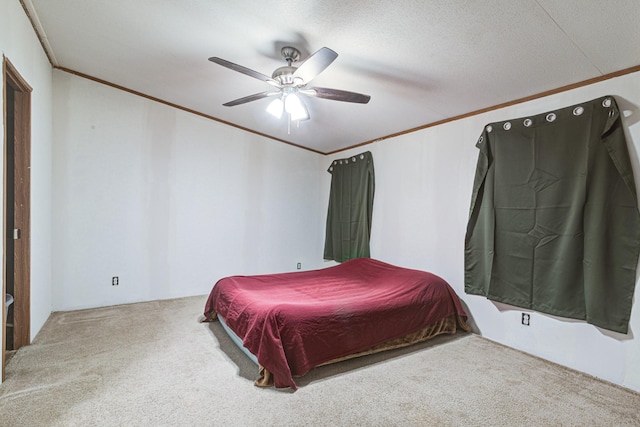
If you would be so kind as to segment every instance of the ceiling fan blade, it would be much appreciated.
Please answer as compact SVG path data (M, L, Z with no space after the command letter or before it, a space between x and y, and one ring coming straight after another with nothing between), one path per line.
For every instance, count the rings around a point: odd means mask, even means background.
M280 95L282 91L268 91L264 92L258 93L241 98L225 103L222 105L229 107L238 105L246 103L264 98L272 96Z
M335 89L316 87L312 87L312 88L300 90L301 93L320 98L339 101L365 104L368 103L371 97L363 94Z
M293 78L301 78L306 83L310 82L313 79L325 69L337 58L338 54L334 51L326 47L323 47L317 51L304 61L300 65L293 74Z
M275 86L280 87L280 84L275 80L268 76L240 65L231 62L218 57L209 58L210 61L223 66L230 69L260 80L268 83Z

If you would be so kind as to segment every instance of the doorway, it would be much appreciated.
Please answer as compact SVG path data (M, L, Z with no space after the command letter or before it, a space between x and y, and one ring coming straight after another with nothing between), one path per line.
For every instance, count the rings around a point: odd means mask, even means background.
M3 294L8 293L14 297L14 302L8 311L2 348L2 375L3 381L7 351L14 351L30 343L30 171L31 149L31 93L32 89L20 75L8 59L3 56L4 98L4 158L3 215L4 221L3 234L4 238L3 281Z

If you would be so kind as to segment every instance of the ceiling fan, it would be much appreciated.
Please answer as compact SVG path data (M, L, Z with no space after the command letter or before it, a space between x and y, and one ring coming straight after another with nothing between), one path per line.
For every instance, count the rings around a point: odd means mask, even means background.
M208 60L230 69L263 81L273 86L273 90L261 92L234 100L222 105L230 107L269 97L276 97L268 106L267 111L280 119L283 112L287 112L291 120L305 120L310 118L307 108L299 95L303 95L338 101L367 104L371 96L348 91L321 87L309 87L308 84L337 58L338 54L325 46L318 50L297 66L292 65L300 60L300 51L294 47L286 46L281 49L281 54L288 65L277 68L270 77L266 75L218 57L212 57Z

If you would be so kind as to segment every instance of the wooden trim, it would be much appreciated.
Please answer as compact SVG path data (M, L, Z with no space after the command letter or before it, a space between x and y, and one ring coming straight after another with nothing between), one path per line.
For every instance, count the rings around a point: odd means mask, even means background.
M236 128L254 134L306 150L321 154L325 153L306 147L250 129L232 123L176 104L121 86L92 76L79 72L62 67L56 66L55 69L62 71L120 90L175 108L186 112Z
M3 194L3 232L2 283L3 313L4 317L4 295L6 287L7 262L12 262L14 266L14 303L13 307L14 341L14 349L30 344L30 172L31 150L31 86L26 82L7 58L3 55L3 133L4 137ZM13 96L14 123L12 137L16 159L14 163L15 170L14 174L18 179L8 179L8 171L14 168L8 168L9 157L7 153L9 144L6 119L8 115L7 88L12 89ZM14 215L14 227L22 229L22 238L18 240L11 254L7 254L7 238L14 230L7 230L7 214ZM5 374L6 328L2 335L2 379ZM13 185L15 196L11 207L7 196L7 185ZM13 260L6 259L13 254Z
M21 92L29 92L29 93L33 91L32 87L26 82L18 72L11 62L7 57L3 55L3 75L7 77L7 82L15 89Z
M564 86L529 96L477 110L449 118L427 124L371 140L360 143L346 148L324 153L330 155L377 142L436 126L503 108L515 105L556 94L593 84L636 72L640 71L640 65L629 68Z
M2 73L2 102L3 108L2 112L3 134L3 147L6 147L7 143L7 137L5 119L7 115L6 92L6 86L4 82L4 79L7 74L8 61L3 54ZM6 333L7 329L5 320L4 319L4 312L5 308L3 304L2 312L3 314L2 329L0 332L2 344L1 365L0 379L3 383L5 381L6 347ZM2 258L1 295L3 303L6 293L6 282L4 279L6 276L6 258L4 255ZM6 239L5 232L5 228L3 225L2 239L3 255L6 249L5 244ZM7 183L7 169L5 164L3 164L3 183ZM2 204L4 213L6 210L6 192L3 190L2 195L3 200ZM3 163L6 163L6 155L3 161Z
M640 71L640 65L564 86L529 96L488 107L473 111L449 118L427 124L356 144L342 149L326 152L316 150L237 125L227 121L190 109L152 96L76 71L62 67L55 66L54 68L99 83L181 110L202 117L248 132L309 151L324 155L331 155L367 145L451 122L456 121L491 111L515 105L600 82L625 75Z
M31 12L29 8L26 4L24 0L19 0L20 3L33 29L48 60L51 65L56 65L56 61L51 50L51 48L46 39L44 34L44 30L41 25L38 25ZM33 6L30 0L29 2L33 8Z

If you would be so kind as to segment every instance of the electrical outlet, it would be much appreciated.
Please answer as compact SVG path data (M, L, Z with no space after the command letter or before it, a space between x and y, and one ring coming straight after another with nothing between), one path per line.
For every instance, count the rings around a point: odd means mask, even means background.
M300 270L301 268L301 264L299 261L297 264L297 269Z
M112 276L112 286L118 286L119 284L119 278L118 276L114 276L113 278Z
M522 325L529 326L530 326L530 314L526 313L522 313L522 317L521 319Z

